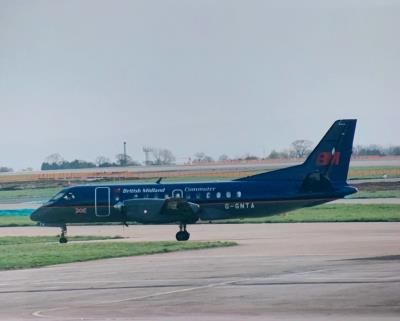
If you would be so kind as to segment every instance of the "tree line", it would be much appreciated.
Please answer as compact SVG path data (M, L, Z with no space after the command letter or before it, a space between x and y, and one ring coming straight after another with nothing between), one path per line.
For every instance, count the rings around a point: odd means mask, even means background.
M114 161L112 161L108 158L104 156L98 156L94 162L82 160L77 159L70 161L65 160L58 152L53 154L49 155L41 165L41 170L49 170L72 169L95 168L97 167L102 168L106 167L131 166L139 165L141 164L132 160L131 156L122 154L117 154Z
M267 158L272 159L284 159L303 158L309 155L312 150L311 147L312 146L311 142L303 140L299 140L294 142L293 141L291 148L280 151L272 150ZM353 151L352 156L400 156L400 146L396 146L384 147L380 145L373 145L357 145L353 147Z
M188 161L193 164L208 163L217 161L221 162L238 161L242 160L247 161L251 160L274 159L294 159L307 157L312 150L313 142L306 140L296 140L291 144L289 148L278 151L273 149L267 157L259 157L254 155L248 154L238 157L231 158L224 154L220 155L217 160L203 152L195 153ZM59 153L55 153L48 156L41 165L41 170L79 169L88 168L101 168L112 167L135 166L141 166L143 163L136 161L129 155L121 154L117 154L113 161L104 156L98 156L94 162L76 159L71 161L66 161ZM400 156L400 146L395 146L385 147L378 145L358 145L353 148L353 156ZM145 161L145 165L171 165L176 163L176 158L170 150L161 148L151 148L149 151L151 157ZM0 167L0 172L8 172L13 170L10 167Z
M358 145L353 148L353 155L356 156L400 156L400 146L397 146L383 147L379 145L370 145L366 146L360 145Z
M108 158L104 156L98 156L94 162L76 159L72 161L68 161L63 158L58 152L53 154L49 155L41 165L41 170L49 170L72 169L95 168L117 167L134 166L138 166L142 165L140 162L136 161L129 155L121 153L116 155L114 161L112 161ZM148 161L146 165L170 165L175 163L176 159L172 152L170 150L161 148L153 148L151 152L152 154L152 160Z

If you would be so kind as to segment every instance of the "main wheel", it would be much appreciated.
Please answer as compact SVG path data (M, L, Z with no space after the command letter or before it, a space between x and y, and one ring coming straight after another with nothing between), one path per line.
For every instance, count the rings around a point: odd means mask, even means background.
M185 241L189 240L190 235L191 234L186 231L180 231L176 233L176 240L179 241Z
M183 230L183 240L185 241L189 240L190 236L190 233L185 230L184 232Z
M184 236L183 235L183 231L178 231L176 234L176 240L179 241L183 241Z
M68 242L68 239L66 237L62 236L61 238L60 236L59 243L63 244Z

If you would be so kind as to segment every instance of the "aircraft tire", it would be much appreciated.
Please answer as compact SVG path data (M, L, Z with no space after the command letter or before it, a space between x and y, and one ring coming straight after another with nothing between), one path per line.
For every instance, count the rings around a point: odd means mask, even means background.
M184 232L180 231L176 233L176 240L179 241L183 241L183 233Z
M68 239L65 237L60 237L59 242L59 243L64 244L68 242Z
M185 241L189 240L190 236L190 233L186 231L183 231L183 240Z
M176 240L179 241L187 241L189 239L190 235L191 234L186 231L180 231L176 233Z

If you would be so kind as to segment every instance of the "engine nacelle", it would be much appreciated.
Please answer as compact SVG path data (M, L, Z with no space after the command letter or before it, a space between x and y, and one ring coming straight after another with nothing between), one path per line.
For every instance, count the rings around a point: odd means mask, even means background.
M198 213L200 209L198 204L191 203L181 199L146 199L133 199L124 201L121 209L125 214L127 221L134 221L139 223L148 224L157 223L157 224L178 222L187 224L196 222L199 218Z

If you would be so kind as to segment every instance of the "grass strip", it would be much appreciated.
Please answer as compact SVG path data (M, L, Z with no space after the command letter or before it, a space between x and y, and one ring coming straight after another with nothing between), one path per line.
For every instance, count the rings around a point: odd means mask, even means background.
M0 270L40 267L51 265L75 262L80 262L101 259L164 253L187 250L193 250L232 246L237 244L233 242L224 242L220 241L214 242L122 242L78 243L58 244L56 241L51 243L34 241L32 240L36 237L32 237L31 243L0 245Z
M400 198L400 189L396 189L398 190L386 190L366 191L362 191L362 190L355 194L349 196L348 198L360 199L375 198Z
M60 240L58 236L37 236L33 237L29 236L8 236L4 237L0 237L0 246L5 245L31 244L34 243L56 243ZM81 241L106 240L110 240L110 239L114 240L123 239L123 236L86 236L72 236L68 237L68 242Z
M255 218L235 219L220 221L215 221L215 223L290 223L313 222L396 222L400 221L400 205L392 204L332 204L300 209L286 214Z
M46 199L46 200L50 198L60 191L63 187L57 188L30 188L14 190L0 190L0 199L2 203L6 203L8 201L20 201L18 202L29 201L39 199Z
M37 225L37 223L31 220L29 216L18 216L20 215L15 216L9 215L11 216L5 215L4 216L0 216L0 227L16 227L29 226L33 226Z

